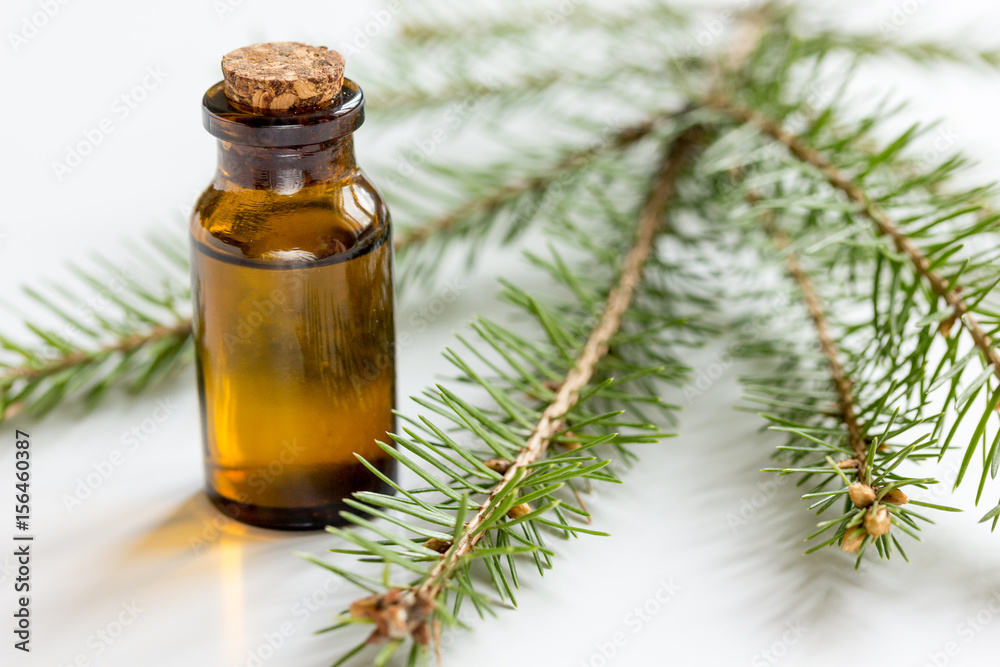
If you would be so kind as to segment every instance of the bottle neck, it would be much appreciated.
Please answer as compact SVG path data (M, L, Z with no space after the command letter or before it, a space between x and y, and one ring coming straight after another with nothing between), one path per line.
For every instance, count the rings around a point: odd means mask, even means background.
M307 186L343 180L356 170L353 137L349 134L323 143L292 147L267 147L243 145L220 140L218 144L218 176L224 183L239 188L276 191L280 194L292 194Z

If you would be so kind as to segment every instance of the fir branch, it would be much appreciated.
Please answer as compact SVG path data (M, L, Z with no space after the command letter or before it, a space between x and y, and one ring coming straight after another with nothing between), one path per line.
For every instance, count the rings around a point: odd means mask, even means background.
M446 12L431 13L424 9L419 19L409 19L403 26L398 35L401 45L407 47L452 41L457 39L478 44L485 39L510 39L541 31L549 31L556 27L579 29L599 29L603 32L619 31L640 23L687 23L688 15L665 3L654 0L630 6L610 8L606 5L580 4L568 7L564 4L528 3L504 2L501 7L502 14L484 19L482 8L478 7L470 11L462 5L445 4Z
M471 552L483 534L479 527L491 520L498 507L494 501L533 463L542 457L553 438L564 428L564 417L576 403L593 376L597 364L608 352L610 339L620 330L623 314L631 304L645 264L652 252L654 240L660 225L660 213L673 194L679 173L702 130L696 127L683 132L673 144L652 192L639 217L635 241L626 257L621 276L606 300L601 318L593 329L570 371L561 382L554 398L544 410L528 441L508 467L505 474L424 582L412 590L416 603L435 599L462 559Z
M470 103L508 105L517 104L554 89L581 88L588 90L606 88L618 80L630 81L662 77L663 69L669 61L659 63L637 62L614 62L604 68L567 69L564 64L537 67L530 71L507 77L502 80L486 80L455 75L453 82L432 89L395 87L373 92L370 99L373 115L393 119L430 109Z
M542 107L549 91L584 88L587 95L600 88L606 95L619 81L629 85L641 79L661 79L677 56L657 47L656 40L665 40L671 30L680 38L690 15L661 1L654 1L613 6L584 2L555 4L541 3L502 3L496 12L485 12L480 6L471 12L462 3L446 2L424 7L404 20L398 33L377 61L361 62L373 114L393 119L440 107L470 103L498 105L506 110L515 104ZM582 54L600 53L602 40L653 47L642 50L636 48L617 53L613 59L581 57ZM400 78L401 71L410 73Z
M898 488L911 485L923 488L937 480L902 476L893 471L903 463L943 455L956 429L941 444L926 434L903 446L890 442L924 422L915 416L922 408L928 392L923 371L931 336L919 332L909 359L913 370L900 374L901 361L893 357L893 347L870 345L872 331L858 325L847 326L845 335L856 338L852 359L856 372L866 375L861 404L849 373L839 363L839 345L832 348L822 340L836 341L824 314L819 333L826 366L833 369L840 404L849 389L854 410L837 414L847 429L848 450L840 449L809 394L810 374L788 374L792 364L786 362L779 378L756 380L751 387L759 394L753 399L770 407L772 428L789 433L790 442L779 450L794 461L792 466L770 470L821 480L804 497L815 501L812 507L821 513L844 495L847 506L841 517L821 523L810 539L838 526L833 536L809 552L839 541L844 551L857 552L859 565L870 536L880 555L887 558L894 547L902 553L902 545L888 532L891 524L916 537L916 519L928 520L899 505L910 501ZM876 203L876 197L846 176L846 172L780 123L761 112L740 105L716 90L709 98L708 107L723 113L740 127L753 127L785 149L804 165L817 171L836 193L846 197L874 225L873 231L889 240L911 265L918 281L929 283L929 292L955 308L956 287L961 268L948 283L933 272L942 260L929 258ZM771 197L753 196L756 207L765 211L765 229L772 210L781 209L800 219L800 242L823 221L842 221L842 213L818 192L792 197L781 194L788 184L767 171L788 168L784 161L763 159L754 166L757 179L779 193ZM876 248L841 230L832 233L838 240L813 244L815 248L842 246L848 252L853 286L871 275L872 260L881 261ZM891 157L913 132L869 156L837 155L866 175L880 164L892 170L906 163ZM844 152L851 143L831 129L829 108L815 115L807 136L818 141L818 128L827 129L824 139ZM811 318L816 327L818 296L814 287L807 286L803 294ZM801 290L806 273L796 255L790 270ZM838 264L845 264L843 254L829 254L827 270L836 275ZM876 314L874 332L878 333L879 273L874 272ZM989 414L987 410L967 451L966 463ZM798 183L789 187L814 189L794 165ZM844 465L858 470L858 482L852 484L845 475ZM838 477L845 482L841 490L828 490L825 485ZM949 400L965 406L962 396L956 401L954 388L957 378L952 372L944 377L955 377ZM925 174L916 173L901 188L916 182L927 183ZM931 418L936 430L942 427L944 412ZM850 289L839 310L852 309ZM953 509L913 500L917 504L940 510ZM899 320L891 320L892 331L903 330ZM913 393L921 400L915 405L906 405ZM847 129L845 135L855 139L861 132ZM949 202L964 201L968 195L958 194ZM865 433L882 431L882 436L870 438ZM972 308L962 305L959 312L971 314ZM791 248L788 236L778 244ZM912 299L917 288L905 288ZM833 461L845 454L853 459ZM938 252L949 244L935 245Z
M0 374L0 388L6 390L18 383L24 383L29 386L43 382L59 375L102 362L111 357L122 355L132 355L140 349L164 341L171 350L184 344L191 334L191 319L184 319L174 324L157 326L144 333L133 334L103 346L95 350L76 350L55 358L39 362L6 368ZM0 422L22 413L25 406L22 402L5 403L5 408L0 417Z
M893 39L884 34L868 34L864 33L846 34L842 32L822 30L799 39L804 55L822 55L835 50L848 54L856 59L880 56L896 56L908 62L924 65L935 63L945 63L963 65L980 65L992 69L1000 68L1000 49L980 48L930 41L905 41ZM961 31L967 33L972 30Z
M792 240L776 223L774 211L766 207L768 199L752 189L746 198L760 210L761 226L773 245L784 258L787 273L793 281L815 331L828 385L835 391L839 404L835 413L825 406L825 393L813 393L818 378L808 357L798 360L793 348L776 347L767 351L783 363L773 377L747 381L750 399L764 406L772 430L788 433L789 442L778 450L792 461L789 466L765 469L773 473L801 475L803 483L811 478L819 479L803 496L821 514L842 498L846 507L838 518L821 522L809 539L818 537L835 527L833 536L808 550L807 554L837 542L845 552L857 554L856 565L860 565L867 544L874 543L880 556L888 558L894 549L907 557L896 536L890 533L891 525L916 538L917 520L929 520L902 506L910 502L940 510L952 509L911 500L900 489L909 485L921 488L937 483L934 479L908 477L895 472L902 462L932 456L934 443L924 435L903 446L892 442L922 424L900 409L907 392L898 390L891 370L883 377L875 376L857 386L845 363L839 340L844 334L836 334L812 276L792 246ZM880 359L860 353L851 355L857 372L871 376ZM844 428L844 446L837 440L841 432L826 425L831 416ZM839 488L829 489L830 482L844 482ZM868 437L870 431L882 433L877 437ZM846 477L853 472L856 482Z
M821 350L829 369L832 383L839 398L839 417L847 429L847 442L853 457L836 461L827 454L824 458L835 474L842 480L849 510L840 522L842 527L837 533L843 552L858 553L859 564L865 539L881 540L878 553L888 555L891 551L887 537L894 515L905 518L906 514L900 506L910 501L898 488L904 481L899 479L882 489L875 480L884 481L887 471L875 470L874 476L868 465L879 445L877 441L868 442L858 415L859 411L853 389L854 383L843 366L841 352L833 334L822 302L811 276L803 266L798 256L791 247L791 240L786 233L775 225L772 211L767 211L762 215L764 228L780 252L784 253L788 273L796 283L816 332ZM822 508L837 495L815 486L812 491L802 496L807 499L820 499ZM845 474L853 468L857 480L852 483ZM818 526L824 530L831 522ZM905 556L897 540L896 545ZM760 200L757 195L750 200Z
M696 126L676 133L632 230L624 262L599 305L591 301L585 278L572 274L559 258L546 267L583 299L581 315L597 319L585 328L560 322L556 311L546 311L530 297L516 290L509 293L519 305L536 315L552 346L552 353L492 324L481 322L475 329L511 366L505 372L467 344L498 376L499 385L485 378L452 352L446 354L471 384L485 388L500 407L498 414L473 407L442 387L419 404L449 419L487 445L486 455L475 454L422 416L422 428L442 441L435 446L408 429L409 438L393 436L400 450L382 447L445 496L441 505L420 499L421 490L406 490L386 478L400 496L360 494L352 506L385 519L389 516L377 509L381 505L435 524L452 527L451 533L437 533L395 518L391 521L420 536L418 544L380 529L354 513L343 513L347 520L386 539L377 544L353 531L327 529L361 548L354 552L419 573L418 581L404 585L386 583L384 592L376 592L366 579L325 562L311 559L374 593L351 605L350 614L337 627L365 621L377 625L366 643L388 642L380 656L395 651L407 636L415 640L410 662L439 635L441 622L454 626L460 600L468 597L480 610L490 602L476 591L469 574L470 559L483 559L501 597L512 598L516 582L514 554L531 552L540 568L547 566L550 552L544 548L539 527L550 526L567 535L596 532L568 523L561 507L587 518L586 510L563 506L552 495L564 483L592 479L615 480L602 470L607 463L580 454L599 444L611 444L620 449L632 437L619 434L583 435L589 428L645 427L616 422L621 410L601 413L598 403L609 400L621 406L644 400L619 387L665 370L648 367L648 361L628 361L630 342L621 339L626 318L642 317L649 326L655 316L637 297L645 267L659 263L652 252L664 205L673 196L680 173L703 132ZM436 481L401 452L415 453L449 478L443 483ZM513 398L517 392L548 397L542 410L523 406ZM618 264L620 255L607 247L593 248L604 262ZM467 520L467 493L483 494L484 499ZM598 367L622 373L624 377L597 382ZM573 231L575 241L588 244L591 232ZM483 476L494 481L488 489L472 483L472 479ZM643 331L648 345L664 324ZM551 443L564 443L564 453L550 454ZM455 609L449 611L445 605L450 594L455 595ZM571 354L576 336L582 337L578 353ZM576 226L562 221L560 234ZM499 562L500 556L508 557L508 571ZM667 322L675 317L666 312L658 317ZM559 521L547 520L545 512L553 512ZM657 436L638 436L641 441L652 441ZM566 368L554 376L552 366ZM524 527L523 537L511 530ZM637 385L654 394L656 388ZM584 400L592 407L582 413ZM663 376L676 379L675 370Z
M0 377L0 382L15 381L21 380L31 382L37 381L67 370L75 366L92 363L106 356L116 354L128 354L143 346L166 339L182 340L191 334L191 319L186 319L172 325L163 325L152 328L148 333L132 335L104 346L96 350L79 350L51 360L41 365L35 366L26 365L7 369Z
M708 102L711 107L725 113L741 123L752 125L787 148L793 156L818 170L830 184L858 206L862 214L870 220L880 234L890 239L898 251L908 258L915 272L923 278L931 289L950 307L956 318L960 319L996 376L1000 379L1000 355L989 336L972 313L957 289L937 271L932 268L933 263L884 211L872 196L801 137L792 133L778 122L758 112L741 106L731 100L716 94Z
M170 371L189 359L191 320L182 315L191 297L186 283L187 265L183 252L175 252L173 238L152 237L134 249L146 258L146 282L99 257L94 260L105 272L72 267L73 274L95 292L84 294L59 284L24 289L30 300L63 323L62 331L24 317L24 326L35 338L34 343L22 343L7 335L0 335L0 348L4 353L0 368L0 421L23 413L37 418L50 411L70 395L82 397L87 408L97 404L113 384L124 384L134 391L145 389L168 376ZM90 305L95 302L102 304L99 309ZM155 286L150 285L150 276L155 280Z

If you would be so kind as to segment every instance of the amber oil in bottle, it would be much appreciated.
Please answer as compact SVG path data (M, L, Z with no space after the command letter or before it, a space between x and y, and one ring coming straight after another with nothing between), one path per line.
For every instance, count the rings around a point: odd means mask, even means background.
M395 462L375 444L394 430L393 257L389 214L377 190L355 163L352 134L364 121L364 94L354 82L342 78L343 60L334 52L292 43L254 45L229 54L231 69L222 64L227 79L208 89L203 99L204 125L219 140L217 177L200 198L191 219L194 326L208 496L221 511L244 523L278 529L305 530L340 524L344 498L360 490L386 491L385 485L356 459L357 453L391 478Z

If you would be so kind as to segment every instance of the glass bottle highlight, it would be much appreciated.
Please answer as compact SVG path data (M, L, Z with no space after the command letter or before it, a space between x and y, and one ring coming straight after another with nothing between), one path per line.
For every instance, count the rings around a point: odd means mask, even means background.
M391 478L395 462L375 444L394 430L394 392L393 257L389 214L380 194L355 163L352 135L364 119L364 98L359 86L343 77L343 60L335 51L293 43L271 43L238 49L222 59L225 80L208 89L203 99L204 127L218 139L218 170L214 181L199 199L191 218L194 326L208 496L221 511L242 522L271 528L307 530L342 523L343 498L361 490L386 491L386 486L354 457L356 452Z

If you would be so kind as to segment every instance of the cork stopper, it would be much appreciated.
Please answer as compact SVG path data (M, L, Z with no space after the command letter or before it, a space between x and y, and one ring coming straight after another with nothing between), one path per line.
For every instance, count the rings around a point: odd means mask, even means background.
M345 62L342 54L324 47L316 47L294 42L274 42L257 44L237 49L225 55L222 60L226 96L232 101L259 110L279 111L293 109L306 109L320 107L332 101L340 92L343 82Z

